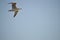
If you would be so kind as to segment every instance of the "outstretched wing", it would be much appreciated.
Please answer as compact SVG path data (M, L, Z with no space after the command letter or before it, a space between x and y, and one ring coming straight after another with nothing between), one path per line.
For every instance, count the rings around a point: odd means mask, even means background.
M14 16L15 17L16 16L18 11L15 11Z
M15 9L16 7L16 3L12 2L7 4L12 4L12 9Z
M16 3L12 3L12 9L15 9L16 7Z

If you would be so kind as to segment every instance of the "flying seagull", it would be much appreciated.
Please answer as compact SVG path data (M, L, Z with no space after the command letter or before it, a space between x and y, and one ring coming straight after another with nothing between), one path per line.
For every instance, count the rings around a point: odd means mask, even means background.
M21 9L23 8L18 8L16 7L16 3L12 2L7 4L12 4L12 9L7 11L14 11L15 12L13 17L15 17L20 9Z

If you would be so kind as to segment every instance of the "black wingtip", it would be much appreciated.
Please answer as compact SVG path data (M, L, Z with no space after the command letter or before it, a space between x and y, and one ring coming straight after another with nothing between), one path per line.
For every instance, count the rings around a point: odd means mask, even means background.
M13 16L14 18L16 17L14 16Z

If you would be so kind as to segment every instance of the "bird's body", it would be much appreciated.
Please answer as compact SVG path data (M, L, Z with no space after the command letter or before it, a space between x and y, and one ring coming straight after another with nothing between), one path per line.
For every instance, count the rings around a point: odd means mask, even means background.
M11 2L13 3L9 3L7 4L12 4L12 9L8 11L14 11L15 13L14 14L14 18L16 16L18 11L21 9L16 7L16 3Z

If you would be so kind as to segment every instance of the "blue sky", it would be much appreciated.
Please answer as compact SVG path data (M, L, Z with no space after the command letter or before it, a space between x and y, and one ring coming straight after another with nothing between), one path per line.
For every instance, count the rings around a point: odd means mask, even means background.
M60 40L60 1L58 0L0 0L0 6L1 4L0 9L0 40ZM11 5L7 4L10 2L16 2L17 3L17 7L20 8L22 8L22 10L20 10L15 18L13 16L14 13L12 12L8 12L9 9L11 9Z

